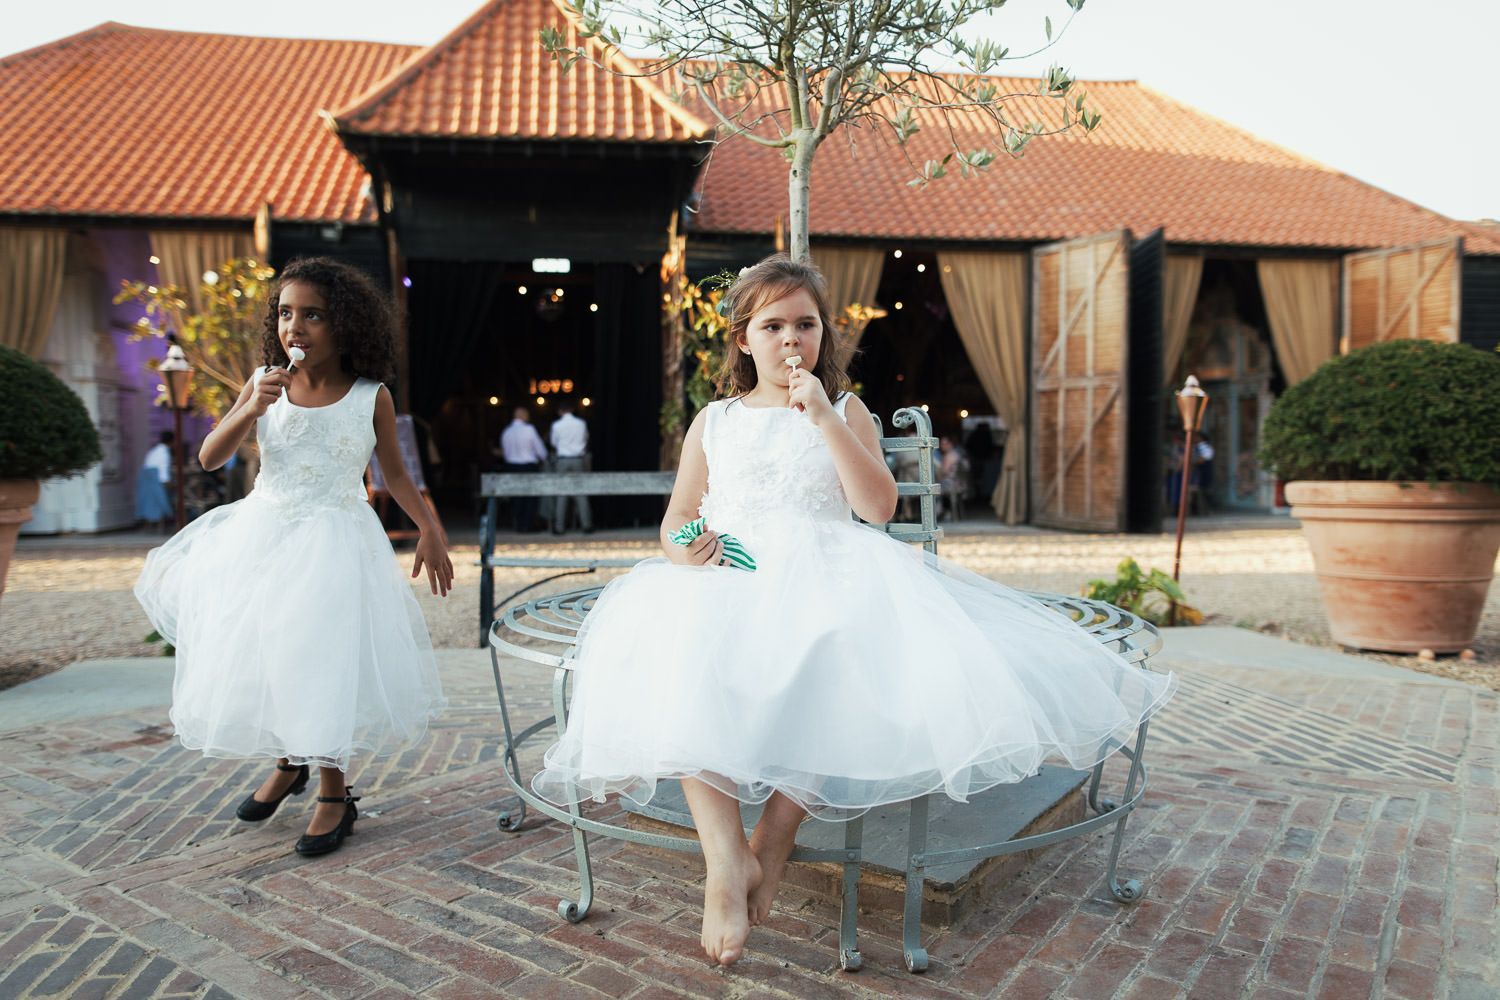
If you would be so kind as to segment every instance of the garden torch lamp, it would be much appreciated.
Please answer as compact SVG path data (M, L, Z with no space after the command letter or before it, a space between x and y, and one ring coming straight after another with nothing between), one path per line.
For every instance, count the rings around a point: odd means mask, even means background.
M1173 580L1179 580L1182 544L1189 493L1194 441L1194 434L1200 427L1208 396L1194 375L1189 374L1183 387L1177 394L1177 401L1182 420L1182 427L1185 437L1179 490ZM1177 607L1175 599L1170 606L1169 625L1176 625Z
M182 412L187 407L193 370L179 345L171 344L166 358L159 366L158 370L163 377L166 386L169 404L173 410L174 430L174 447L173 452L175 496L175 515L176 529L181 530L185 525L183 458Z

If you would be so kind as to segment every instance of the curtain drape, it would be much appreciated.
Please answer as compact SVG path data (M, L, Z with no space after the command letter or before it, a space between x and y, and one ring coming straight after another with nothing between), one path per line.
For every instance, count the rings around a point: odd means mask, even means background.
M836 320L841 317L846 306L855 303L865 306L873 306L880 279L884 256L883 251L875 249L840 247L813 247L812 256L827 281L830 304ZM864 329L858 329L840 344L840 360L846 365L857 348Z
M1168 255L1166 259L1163 294L1163 386L1176 381L1176 372L1185 348L1189 325L1200 285L1204 260L1201 256Z
M1339 267L1338 260L1258 260L1258 274L1276 353L1288 385L1299 382L1335 353L1337 345L1337 314Z
M33 358L40 358L51 329L64 279L68 235L66 230L0 227L0 344L19 350Z
M185 290L190 312L199 314L204 308L201 292L202 277L206 271L218 268L231 259L255 256L253 233L221 231L154 231L149 233L152 252L158 259L157 270L159 279L163 285L177 285Z
M1025 520L1028 495L1028 430L1025 423L1028 375L1026 363L1027 330L1025 308L1030 259L1023 253L947 252L937 254L942 288L961 340L990 401L1008 429L1001 474L991 499L998 516L1009 525Z

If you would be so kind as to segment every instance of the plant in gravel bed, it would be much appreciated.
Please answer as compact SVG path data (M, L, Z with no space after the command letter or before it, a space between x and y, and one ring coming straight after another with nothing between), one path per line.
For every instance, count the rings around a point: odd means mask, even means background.
M1500 543L1500 356L1459 343L1392 339L1330 360L1278 398L1264 424L1258 458L1263 466L1288 483L1285 493L1311 547L1333 639L1342 645L1395 652L1458 652L1471 642L1479 624Z
M1116 579L1112 581L1096 579L1088 582L1081 593L1086 598L1100 600L1131 612L1156 625L1164 624L1168 619L1172 603L1176 602L1178 625L1200 625L1203 620L1203 612L1185 603L1185 596L1178 582L1162 570L1154 568L1145 572L1133 558L1127 558L1118 565Z

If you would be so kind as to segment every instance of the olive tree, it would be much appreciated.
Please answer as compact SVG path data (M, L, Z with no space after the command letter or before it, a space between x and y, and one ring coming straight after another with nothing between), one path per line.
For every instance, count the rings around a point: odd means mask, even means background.
M717 126L716 141L743 140L782 150L789 163L789 241L793 258L808 259L810 178L815 155L822 142L841 128L868 128L882 132L903 146L923 128L942 129L947 141L945 154L919 162L909 157L913 186L925 185L956 167L964 176L987 167L1001 156L1019 156L1034 137L1078 128L1091 131L1100 121L1067 71L1054 65L1030 94L1002 93L994 72L1011 52L996 41L964 39L964 29L974 18L1001 9L1006 0L853 0L657 0L649 3L587 0L575 5L572 37L554 26L541 29L541 46L567 70L581 58L614 72L657 78L679 101L691 97ZM1035 97L1058 104L1046 123L1014 114L1012 108L1035 109ZM983 144L961 149L960 139L973 135L974 115L988 126ZM1064 0L1070 21L1086 0ZM1055 38L1051 19L1044 19L1045 47ZM613 49L630 57L625 61L607 58Z

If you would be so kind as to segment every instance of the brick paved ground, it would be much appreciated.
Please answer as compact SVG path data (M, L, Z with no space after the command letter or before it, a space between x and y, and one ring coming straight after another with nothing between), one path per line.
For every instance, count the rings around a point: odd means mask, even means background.
M171 742L163 709L0 733L0 998L265 998L665 997L1202 998L1371 998L1493 1000L1500 992L1497 861L1500 844L1497 703L1494 693L1419 675L1403 678L1276 669L1277 640L1251 636L1267 645L1266 665L1255 669L1179 661L1183 691L1154 726L1148 797L1132 818L1120 870L1147 883L1143 902L1117 905L1103 883L1106 842L1099 837L1062 844L959 926L926 931L931 970L917 977L902 970L899 916L879 911L861 915L862 972L837 970L837 905L789 886L769 924L753 932L747 959L727 974L707 967L697 947L699 862L659 858L610 842L596 843L596 911L578 926L556 916L557 898L573 893L570 837L533 817L518 837L496 831L495 813L513 800L496 757L497 714L483 654L452 654L444 676L456 707L420 748L357 777L364 814L342 851L321 859L300 859L289 849L306 823L309 796L291 800L265 825L239 824L232 809L259 780L263 766L201 759ZM540 704L543 674L514 662L528 705Z

